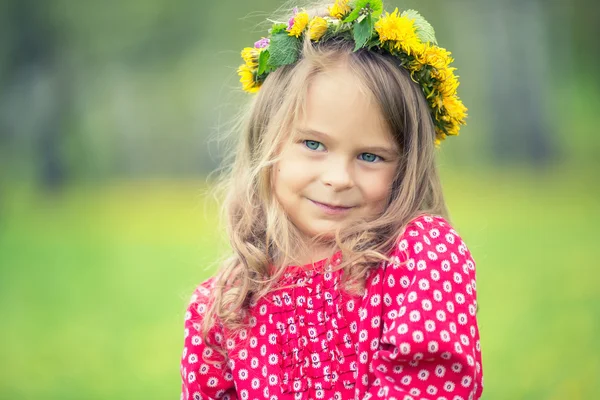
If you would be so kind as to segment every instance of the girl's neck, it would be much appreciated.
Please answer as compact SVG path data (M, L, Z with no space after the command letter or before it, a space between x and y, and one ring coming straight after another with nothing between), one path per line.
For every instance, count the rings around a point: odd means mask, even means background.
M301 266L307 265L324 259L329 258L334 255L335 251L332 246L332 245L324 243L318 243L302 247L302 246L295 247L292 251L290 255L291 261L287 262L290 264Z

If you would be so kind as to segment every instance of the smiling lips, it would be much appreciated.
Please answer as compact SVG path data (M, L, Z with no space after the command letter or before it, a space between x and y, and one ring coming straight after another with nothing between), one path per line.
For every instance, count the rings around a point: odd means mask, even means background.
M313 200L309 200L317 206L326 213L329 214L342 214L347 212L354 207L338 206L331 205L323 203L318 202Z

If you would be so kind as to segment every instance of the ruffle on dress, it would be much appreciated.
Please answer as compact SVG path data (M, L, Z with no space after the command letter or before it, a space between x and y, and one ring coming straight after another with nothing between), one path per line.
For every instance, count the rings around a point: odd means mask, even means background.
M279 382L283 393L298 393L310 390L331 390L341 385L348 389L353 388L356 378L356 348L350 333L350 324L344 314L345 295L341 288L341 271L332 271L331 264L315 263L313 270L305 267L292 267L284 276L281 282L281 288L271 297L275 306L270 317L279 334L277 343L281 357L281 370ZM333 258L332 264L337 265L340 261L339 256Z

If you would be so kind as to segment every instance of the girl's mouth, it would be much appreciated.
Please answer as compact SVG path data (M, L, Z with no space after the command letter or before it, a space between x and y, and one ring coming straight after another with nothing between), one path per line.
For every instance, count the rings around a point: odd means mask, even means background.
M336 215L337 214L342 214L346 213L354 207L342 206L332 205L324 203L322 203L312 200L308 199L323 211L328 214Z

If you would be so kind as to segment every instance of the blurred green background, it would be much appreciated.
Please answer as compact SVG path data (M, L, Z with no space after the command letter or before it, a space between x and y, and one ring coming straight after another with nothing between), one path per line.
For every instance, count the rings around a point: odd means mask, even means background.
M3 0L0 4L0 322L0 399L162 399L179 397L179 362L183 339L183 311L196 284L211 274L226 247L210 194L212 172L228 150L218 140L247 97L239 90L236 73L241 48L250 45L265 32L260 23L282 3L272 0L238 1L96 0ZM460 94L469 109L469 120L460 137L447 140L439 153L442 177L454 223L472 250L478 265L478 289L485 378L484 399L600 399L600 235L599 136L597 132L600 89L597 64L600 60L600 5L587 1L432 0L428 1L387 1L387 7L416 8L435 26L439 43L453 52L461 79Z

